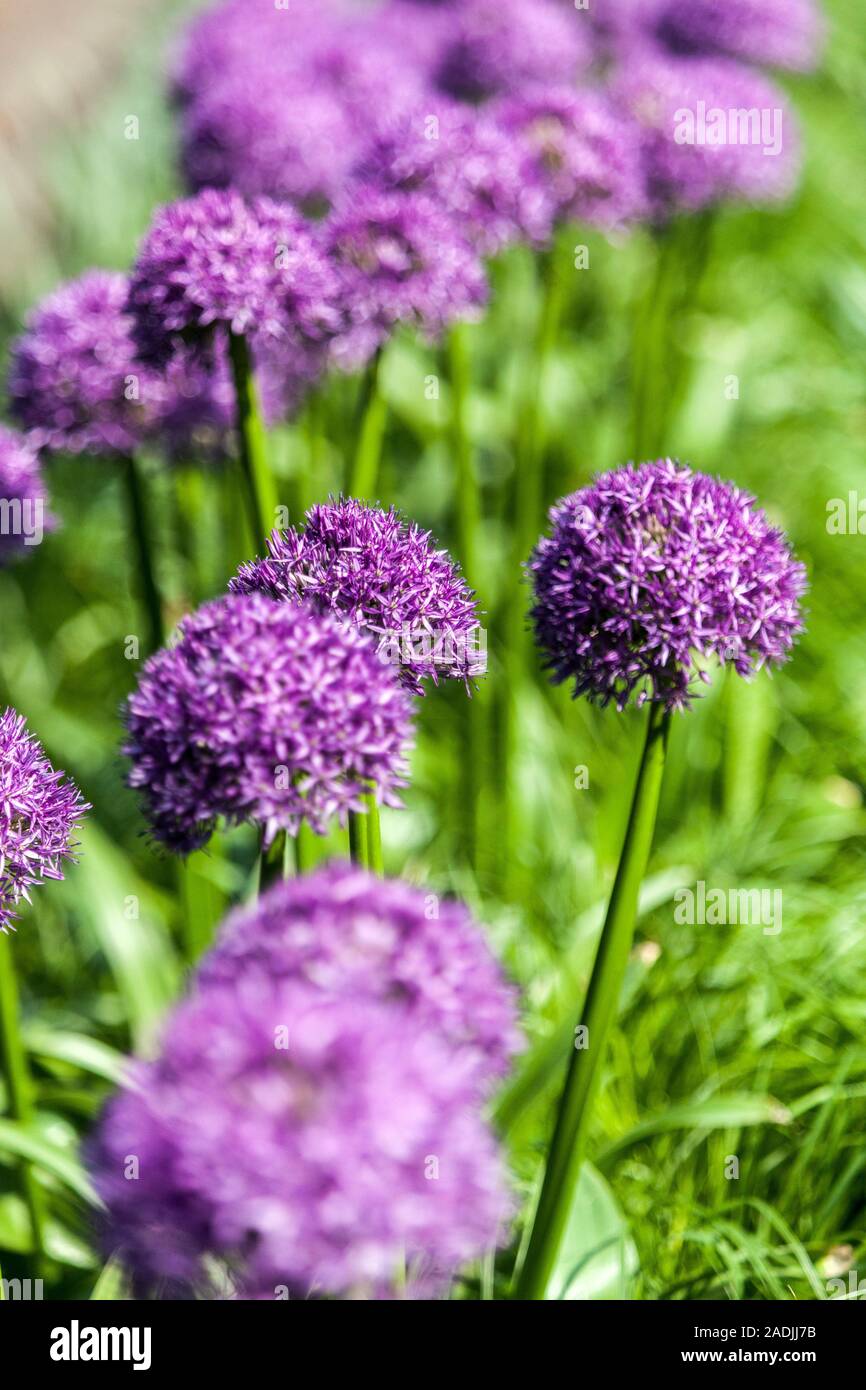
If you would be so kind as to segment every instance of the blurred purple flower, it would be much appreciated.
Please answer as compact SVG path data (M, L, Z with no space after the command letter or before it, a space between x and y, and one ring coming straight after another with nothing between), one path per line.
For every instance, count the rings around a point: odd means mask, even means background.
M158 1061L136 1067L133 1086L110 1103L89 1154L96 1186L107 1207L105 1242L129 1267L139 1294L158 1283L163 1293L189 1296L192 1290L210 1291L205 1259L226 1263L240 1297L399 1297L397 1282L405 1261L408 1296L440 1293L460 1266L501 1242L511 1207L496 1141L479 1115L472 1059L398 1008L341 992L336 994L243 968L235 980L203 988L171 1017ZM129 1181L130 1156L136 1159L136 1181Z
M193 197L159 208L141 246L130 279L129 307L135 319L134 334L143 359L164 364L180 343L208 340L217 326L251 336L254 344L287 343L305 347L324 343L338 321L334 300L336 281L307 222L291 208L261 197L248 203L235 191L208 189Z
M313 874L275 886L252 907L235 910L227 920L217 944L201 964L200 979L205 986L260 974L273 980L299 980L327 991L380 1001L410 1013L418 1029L428 1029L457 1049L466 1049L475 1058L481 1084L503 1076L522 1041L517 1025L514 989L507 985L482 933L463 904L433 896L398 880L383 880L347 864L335 863Z
M819 4L814 0L619 0L600 19L601 26L620 48L630 49L635 43L650 42L674 56L726 55L756 64L806 71L815 67L821 54L825 28Z
M525 178L525 152L521 141L483 110L477 111L439 96L421 104L384 128L366 152L357 171L360 179L391 191L422 191L451 215L482 254L491 255L517 240L541 241L547 235L546 204L536 180Z
M422 694L424 679L454 678L466 681L485 672L486 660L474 594L446 551L435 548L430 535L413 522L406 522L396 510L385 511L353 499L312 506L306 515L304 528L275 531L268 543L268 558L243 565L230 587L236 593L262 592L276 601L303 602L351 621L376 640L380 655L397 663L403 683L416 694Z
M630 117L622 115L603 93L546 84L502 100L493 111L500 126L523 144L523 184L537 188L543 212L539 219L547 238L555 225L563 221L587 221L611 231L646 213L640 126Z
M141 790L154 837L176 852L185 853L205 845L219 816L234 824L251 821L262 825L268 844L282 828L295 835L302 820L323 834L334 816L344 823L348 810L362 810L362 795L371 788L385 804L398 805L397 788L405 783L405 753L412 731L411 702L368 639L353 627L299 605L276 603L260 594L213 600L182 621L177 644L150 657L125 710L127 739L123 750L132 762L128 785Z
M30 902L30 889L45 881L62 879L64 862L75 862L77 846L72 838L82 817L90 808L74 784L53 768L37 739L28 733L24 718L8 707L0 718L0 932L13 931L12 918L17 917L20 901Z
M542 539L527 565L536 598L531 614L537 639L557 683L574 678L575 692L603 705L613 700L621 710L636 692L637 705L649 699L672 709L687 707L694 693L692 678L709 679L695 667L694 657L716 657L746 677L765 665L783 664L803 626L799 602L806 588L805 568L794 559L784 534L770 523L749 494L667 459L614 470L558 503L551 511L552 534Z
M422 194L397 194L361 187L330 217L324 228L324 241L339 276L341 305L348 317L349 327L336 338L333 349L336 361L351 367L365 362L387 339L395 327L402 322L415 324L427 338L436 339L456 320L476 320L487 300L488 286L481 261L447 213Z
M582 24L580 15L551 0L466 0L450 10L449 35L440 53L435 78L442 90L462 100L480 101L502 93L516 91L528 83L570 82L592 62L593 52L588 21Z
M47 495L43 480L38 454L27 438L0 425L0 566L21 557L32 547L41 543L44 532L54 528L56 522L49 512Z
M794 191L800 169L799 137L793 114L784 93L760 73L725 58L678 59L660 58L644 51L634 54L613 78L613 99L622 101L644 129L642 146L648 195L656 217L663 220L679 211L691 212L729 199L761 203L784 199Z

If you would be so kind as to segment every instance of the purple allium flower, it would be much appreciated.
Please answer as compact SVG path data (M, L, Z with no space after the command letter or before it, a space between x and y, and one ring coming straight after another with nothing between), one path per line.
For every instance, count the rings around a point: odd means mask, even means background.
M254 343L283 342L304 346L325 341L338 320L334 303L335 279L307 222L291 208L261 197L248 203L234 191L207 189L195 196L159 209L142 245L130 279L129 307L135 318L135 338L143 359L164 363L180 341L200 341L218 326L251 336Z
M96 1186L107 1206L105 1245L121 1255L140 1293L157 1283L170 1295L209 1290L206 1257L227 1266L241 1297L314 1296L393 1297L404 1261L410 1289L439 1293L458 1268L501 1242L511 1206L497 1144L479 1113L472 1059L399 1008L245 970L232 982L204 987L171 1018L158 1060L137 1066L130 1089L117 1096L107 1109L89 1156ZM137 1159L137 1181L128 1181L130 1155Z
M687 707L694 693L691 678L708 679L693 660L714 655L746 678L761 667L785 662L803 625L799 601L806 589L805 568L794 559L786 538L754 504L754 498L737 488L667 459L616 469L558 503L551 511L552 535L541 540L527 566L536 593L532 616L538 643L545 653L556 684L574 678L575 692L603 705L613 700L621 710L636 691L638 705L649 699L673 709Z
M45 530L54 529L55 521L48 511L46 490L44 486L38 454L26 438L0 425L0 564L7 563L41 542Z
M394 191L422 191L452 215L482 254L495 254L512 242L522 239L539 242L547 236L548 224L546 202L536 181L525 179L525 153L522 142L487 114L440 97L427 101L384 128L366 152L358 171L360 178Z
M793 114L784 93L764 76L731 60L718 58L680 60L658 57L644 51L635 53L614 79L614 98L622 100L643 127L643 153L648 195L658 218L665 219L679 210L693 211L731 198L761 203L785 198L794 190L800 169L799 138Z
M422 694L424 679L455 678L467 682L486 671L486 658L474 595L447 552L435 548L430 535L414 523L406 522L394 508L387 512L352 498L310 507L302 530L275 531L268 542L268 558L244 564L230 586L234 593L262 592L277 601L303 602L351 621L375 639L380 656L398 664L403 683L416 694Z
M650 41L671 53L683 56L726 55L761 65L776 66L804 71L814 68L820 55L824 36L824 25L819 6L812 0L618 0L602 21L614 39L628 48L636 41Z
M544 211L540 220L548 237L554 225L563 221L587 221L611 230L643 215L646 210L640 128L634 120L621 114L602 93L545 84L501 101L494 110L500 126L521 142L524 150L524 184L537 187Z
M423 194L397 194L363 187L327 220L323 238L339 275L341 304L348 316L350 325L334 342L334 359L347 366L360 365L382 345L400 322L414 323L428 338L437 339L454 320L477 320L487 299L488 287L483 267L477 255L449 215Z
M0 719L0 931L14 930L11 919L17 916L21 900L30 901L29 889L45 881L63 879L63 862L74 862L77 847L72 838L81 818L90 808L74 784L53 768L37 739L27 732L25 719L8 707Z
M37 447L73 453L129 453L140 444L146 429L146 404L152 377L137 361L131 333L132 322L125 310L129 284L125 274L94 269L52 291L29 316L24 331L13 346L8 385L12 411Z
M536 82L570 82L590 64L593 55L588 26L582 26L579 17L553 0L468 0L452 9L449 38L441 52L435 77L442 90L462 100L479 101Z
M395 790L405 783L405 750L411 735L412 703L366 637L353 627L299 605L276 603L260 594L222 598L203 606L181 622L178 643L151 656L124 711L128 737L123 751L133 760L128 785L142 790L154 837L182 854L205 845L219 816L234 824L252 820L263 826L267 843L283 828L296 834L302 819L321 834L335 815L343 822L349 810L363 810L362 795L372 789L385 804L400 805Z
M347 864L334 864L313 874L275 886L251 908L238 909L228 917L217 945L204 960L199 973L203 984L230 983L241 975L300 980L328 991L382 1001L410 1012L418 1029L428 1028L455 1048L470 1050L477 1062L482 1083L503 1076L522 1042L517 1028L514 990L507 985L482 933L462 903L441 900L398 880L385 881Z
M170 462L182 465L192 460L217 464L234 453L234 435L236 416L236 403L226 346L223 342L217 350L206 356L184 345L175 354L166 365L164 374L150 373L149 392L151 408L148 423L148 441L159 445Z

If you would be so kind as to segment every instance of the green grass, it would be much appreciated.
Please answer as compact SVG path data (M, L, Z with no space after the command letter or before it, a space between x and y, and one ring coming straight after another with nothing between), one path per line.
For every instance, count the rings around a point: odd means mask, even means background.
M781 213L725 211L714 220L708 272L673 328L688 378L665 450L754 491L788 533L810 572L808 631L791 664L773 680L718 680L690 716L674 719L660 818L634 955L590 1136L582 1238L628 1226L611 1283L578 1252L574 1290L646 1298L812 1299L826 1296L825 1254L843 1244L866 1275L866 811L866 611L862 602L866 537L827 535L826 501L865 486L866 368L866 32L859 0L834 0L835 37L822 75L793 84L808 153L803 192ZM0 1263L7 1278L30 1271L28 1221L13 1174L17 1157L35 1160L51 1213L49 1297L88 1296L99 1271L90 1241L89 1189L75 1154L129 1049L149 1050L161 1015L182 987L184 926L174 865L149 848L133 795L124 788L117 707L136 679L123 642L139 623L127 580L129 547L121 479L107 463L55 463L49 485L64 526L25 564L0 574L0 698L15 705L96 807L84 832L82 861L63 884L41 888L14 941L38 1105L38 1128L26 1136L0 1115ZM561 1036L581 999L619 848L639 749L639 718L572 702L534 670L514 676L513 860L505 876L497 846L502 817L498 761L487 749L477 874L460 854L463 692L442 689L424 700L407 810L382 815L386 869L464 894L522 987L530 1043ZM88 264L127 265L155 201L172 195L171 130L159 88L159 44L145 44L87 127L52 152L58 221L56 243L1 310L7 335L37 294ZM629 340L653 253L643 234L616 246L578 230L590 249L590 269L573 272L541 399L545 502L631 455ZM485 522L475 565L490 627L492 682L504 666L513 527L505 502L513 483L538 305L536 268L526 253L512 253L493 269L495 300L485 322L464 335L473 375L464 414L480 471ZM389 410L378 492L459 548L447 360L407 337L388 348L380 379ZM172 481L151 466L149 480L158 522L161 583L178 613L191 593L190 548L208 557L207 593L220 592L239 557L220 548L212 487L193 536L180 534ZM677 926L672 895L700 878L713 886L781 888L784 928ZM527 1103L504 1105L516 1182L526 1195L536 1181L568 1038ZM196 861L201 934L241 889L255 844L241 831ZM353 384L335 382L325 398L309 497L323 496L346 475ZM283 431L275 453L287 491L308 448L299 432ZM122 116L141 114L142 141L122 141ZM575 766L588 768L589 787L575 788ZM728 377L739 377L739 399L725 398ZM441 378L438 401L424 389L431 374Z

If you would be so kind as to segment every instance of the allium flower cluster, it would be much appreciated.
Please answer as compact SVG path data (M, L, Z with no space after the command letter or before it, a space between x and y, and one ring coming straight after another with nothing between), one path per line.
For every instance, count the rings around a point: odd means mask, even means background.
M551 511L552 534L541 540L528 565L535 599L531 614L537 639L557 683L574 679L575 692L603 705L613 700L621 710L635 694L638 705L648 699L672 709L687 707L694 692L692 678L708 679L695 665L695 658L716 657L746 677L765 665L783 664L803 626L799 602L806 588L804 567L794 559L784 533L773 527L748 493L667 459L614 470L558 503Z
M570 82L591 63L593 55L588 26L581 24L579 16L552 0L468 0L451 9L449 34L438 59L434 75L437 85L448 94L465 101L481 101L535 82Z
M599 19L602 26L616 42L630 48L637 42L651 43L674 56L726 55L759 65L806 71L816 66L823 42L824 26L817 0L619 0Z
M415 325L427 338L437 339L454 320L477 320L486 302L489 288L481 261L452 218L423 193L397 194L369 187L357 190L344 207L335 211L324 228L324 242L338 273L340 302L349 319L349 327L334 341L334 358L343 365L356 366L368 359L401 323Z
M0 425L0 564L4 564L25 554L27 549L41 542L45 530L53 528L55 519L48 513L47 498L38 455L27 439Z
M164 364L181 342L200 342L211 338L216 326L250 336L256 344L285 343L305 348L324 343L339 321L335 301L336 281L307 222L289 207L261 197L248 203L237 192L211 189L159 209L144 240L130 278L129 307L135 319L135 339L143 359Z
M81 818L90 808L73 783L51 765L38 741L28 733L24 718L8 707L0 719L0 932L14 930L12 919L17 916L21 901L30 901L30 889L46 880L62 880L64 863L74 861L76 846L72 838Z
M662 220L678 210L693 211L731 198L762 203L784 198L793 191L800 169L799 138L793 113L783 93L763 75L725 58L704 58L682 61L645 54L634 55L614 80L613 91L642 126L642 147L648 196L656 217Z
M203 846L221 816L231 823L258 822L269 843L281 828L296 833L302 819L322 834L332 819L363 808L362 796L372 788L381 802L398 805L397 788L405 782L405 752L411 733L411 702L368 638L349 625L295 604L278 604L260 594L223 598L207 604L182 621L177 644L150 657L124 712L128 737L123 751L133 761L128 784L141 790L154 837L181 854Z
M316 873L275 886L251 908L238 909L227 920L216 947L203 961L199 976L204 986L258 977L302 981L326 990L387 1003L410 1014L418 1030L430 1030L458 1050L472 1055L481 1084L503 1075L522 1042L517 1028L514 990L507 985L483 935L462 903L437 898L398 880L382 880L347 864L334 864Z
M622 114L602 92L544 84L503 100L495 108L497 123L517 144L522 153L523 184L538 190L538 220L547 239L556 225L565 221L586 221L611 231L642 216L646 210L640 130L633 119Z
M410 1291L437 1292L457 1267L499 1243L510 1208L496 1143L479 1115L471 1059L390 1005L244 970L236 980L203 988L175 1012L157 1062L138 1066L131 1088L110 1104L90 1154L96 1185L108 1209L106 1244L121 1255L141 1293L158 1282L165 1294L207 1288L205 1256L228 1265L240 1297L392 1296L404 1260ZM137 1182L125 1176L130 1153L138 1159Z
M549 228L544 198L537 182L526 178L524 147L483 108L479 113L465 106L439 98L412 109L383 129L372 143L357 171L360 179L395 192L421 191L450 213L482 255L492 255L521 238L538 243L546 238Z
M467 682L487 669L474 595L447 552L435 548L430 535L414 523L407 523L395 509L387 511L350 499L313 506L307 513L304 528L272 533L266 558L243 565L230 586L235 593L261 592L278 601L302 602L351 621L375 639L381 657L397 662L404 685L421 695L424 679L457 678Z

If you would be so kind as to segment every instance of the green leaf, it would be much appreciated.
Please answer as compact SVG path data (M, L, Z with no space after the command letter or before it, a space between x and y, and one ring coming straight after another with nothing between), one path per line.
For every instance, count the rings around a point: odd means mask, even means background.
M581 1170L557 1259L549 1278L546 1300L585 1301L629 1298L629 1284L638 1271L638 1255L623 1214L607 1182L591 1164L585 1163Z
M66 1151L10 1120L0 1119L0 1150L31 1162L35 1165L43 1168L89 1205L97 1208L102 1205L79 1162Z
M733 1093L671 1107L666 1110L639 1123L604 1150L599 1159L600 1166L605 1167L625 1150L640 1142L657 1135L678 1130L715 1130L767 1124L785 1125L792 1121L792 1113L772 1097L751 1095L747 1093Z
M37 1056L67 1063L82 1070L103 1078L116 1085L123 1084L129 1062L123 1055L107 1045L86 1035L70 1032L59 1032L30 1025L24 1031L25 1045L31 1053Z
M112 1256L103 1268L94 1286L90 1296L90 1301L126 1301L129 1297L126 1279L122 1266L116 1258Z

